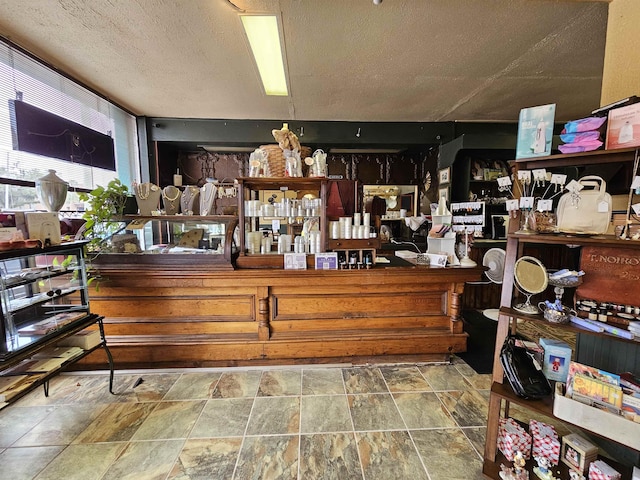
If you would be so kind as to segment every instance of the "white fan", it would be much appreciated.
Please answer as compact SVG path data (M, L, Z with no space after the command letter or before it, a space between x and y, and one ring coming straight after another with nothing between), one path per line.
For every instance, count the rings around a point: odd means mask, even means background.
M485 271L485 274L492 283L502 284L503 280L505 264L506 250L499 248L491 248L483 255L483 265L489 269ZM498 321L499 309L484 309L483 315L495 321Z

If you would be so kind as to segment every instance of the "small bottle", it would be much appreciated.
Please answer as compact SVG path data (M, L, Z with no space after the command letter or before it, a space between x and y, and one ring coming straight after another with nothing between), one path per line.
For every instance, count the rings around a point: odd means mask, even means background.
M592 307L588 315L588 318L591 320L597 320L598 318L598 312L596 308L594 307Z

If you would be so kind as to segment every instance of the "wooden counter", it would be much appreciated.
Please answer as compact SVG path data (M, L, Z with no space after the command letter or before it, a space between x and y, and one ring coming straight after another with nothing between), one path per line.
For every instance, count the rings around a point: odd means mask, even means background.
M98 289L90 290L91 309L104 317L105 331L117 368L178 367L199 367L307 363L411 361L444 360L452 353L466 351L466 337L459 317L464 282L480 280L483 268L431 268L427 266L376 267L369 270L326 271L254 270L216 271L199 264L197 256L184 256L182 269L161 269L127 262L127 253L117 258L103 254L93 265L103 277ZM105 361L95 354L83 361L83 368L103 367Z

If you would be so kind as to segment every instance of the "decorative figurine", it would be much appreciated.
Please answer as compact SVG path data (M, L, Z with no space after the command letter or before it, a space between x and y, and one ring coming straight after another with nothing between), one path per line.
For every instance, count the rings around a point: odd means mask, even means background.
M569 476L571 480L585 480L585 478L581 473L571 469L569 471Z
M513 463L513 468L504 466L503 464L500 465L501 471L499 474L502 480L529 480L529 472L525 469L526 459L521 451L517 451L514 456Z
M541 456L533 457L537 463L537 465L533 470L537 477L543 480L558 480L553 475L551 471L552 464L551 460L546 457Z

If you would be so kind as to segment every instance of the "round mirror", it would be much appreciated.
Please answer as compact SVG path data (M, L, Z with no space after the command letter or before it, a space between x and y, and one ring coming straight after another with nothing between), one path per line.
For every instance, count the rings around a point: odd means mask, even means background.
M515 305L514 309L520 312L530 314L536 314L540 313L539 309L530 302L532 295L542 293L548 287L548 276L547 271L543 264L537 258L529 256L523 256L516 261L514 267L514 277L517 288L526 296L526 302Z

